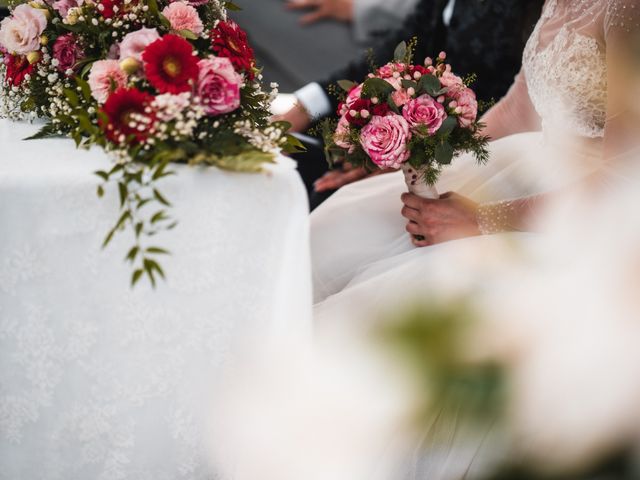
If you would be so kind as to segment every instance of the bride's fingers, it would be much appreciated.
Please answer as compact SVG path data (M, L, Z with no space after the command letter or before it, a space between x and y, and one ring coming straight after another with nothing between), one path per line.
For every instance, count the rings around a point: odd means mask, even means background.
M425 199L417 196L417 195L409 193L403 193L401 197L402 202L407 206L414 209L419 209L425 204L431 202L435 202L436 200Z
M408 222L406 226L406 231L411 234L414 235L423 235L421 227L416 223L414 222Z
M401 211L401 215L406 218L413 221L418 221L420 217L420 212L417 210L404 205Z
M419 240L413 237L412 238L412 242L414 246L419 247L426 247L431 245L434 243L428 238L422 238Z

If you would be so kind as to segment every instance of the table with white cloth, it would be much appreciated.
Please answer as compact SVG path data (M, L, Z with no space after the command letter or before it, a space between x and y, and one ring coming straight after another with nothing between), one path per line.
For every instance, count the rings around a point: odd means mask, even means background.
M116 185L109 186L102 200L95 195L100 179L92 172L110 167L110 161L100 149L76 150L71 139L21 140L39 129L37 125L0 120L0 479L20 480L203 479L216 478L215 466L208 463L206 425L212 399L222 378L233 373L233 365L252 342L265 343L285 337L294 341L306 342L311 323L310 267L308 245L308 209L306 193L292 162L283 156L264 174L227 173L214 168L174 166L177 175L160 180L159 189L174 204L169 213L180 222L175 229L158 235L152 242L172 252L161 261L168 278L153 289L143 281L133 290L130 286L131 267L123 262L132 238L125 234L117 235L107 249L101 250L102 241L119 216Z

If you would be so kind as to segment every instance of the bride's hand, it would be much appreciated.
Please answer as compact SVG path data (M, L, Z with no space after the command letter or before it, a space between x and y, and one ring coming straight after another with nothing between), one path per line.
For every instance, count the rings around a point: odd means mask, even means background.
M472 236L480 234L476 217L478 205L471 200L455 193L451 192L441 195L439 199L425 199L410 193L404 193L401 198L404 205L401 214L409 220L406 229L412 236L412 240L415 246L422 247L451 240ZM425 238L416 240L416 235Z

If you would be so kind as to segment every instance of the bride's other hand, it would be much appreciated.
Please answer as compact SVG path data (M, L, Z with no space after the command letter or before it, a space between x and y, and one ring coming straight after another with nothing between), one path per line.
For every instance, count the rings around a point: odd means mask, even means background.
M311 118L304 107L300 103L296 102L289 110L282 114L272 116L270 121L285 121L291 124L290 132L294 132L301 133L308 129L312 122Z
M329 171L314 183L315 192L322 192L330 190L336 190L346 185L368 177L375 176L380 174L393 172L396 171L392 169L378 170L371 172L362 167L355 167L347 162L342 165L342 168Z
M410 193L404 193L401 198L404 204L401 213L408 221L406 229L412 236L412 240L415 246L422 247L447 241L471 236L480 235L477 219L478 204L469 199L453 192L449 192L442 195L437 199L425 199ZM416 240L416 235L425 238Z
M314 23L322 19L331 18L346 22L350 22L353 18L353 0L288 0L287 7L294 10L301 9L313 9L313 11L303 16L300 20L301 24L305 25Z

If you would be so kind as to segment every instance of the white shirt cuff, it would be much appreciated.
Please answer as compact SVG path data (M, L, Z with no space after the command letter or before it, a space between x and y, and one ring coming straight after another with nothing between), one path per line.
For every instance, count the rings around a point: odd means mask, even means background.
M331 113L331 104L327 95L323 89L319 84L314 82L306 85L294 93L299 102L305 109L311 118L315 120L328 115Z

